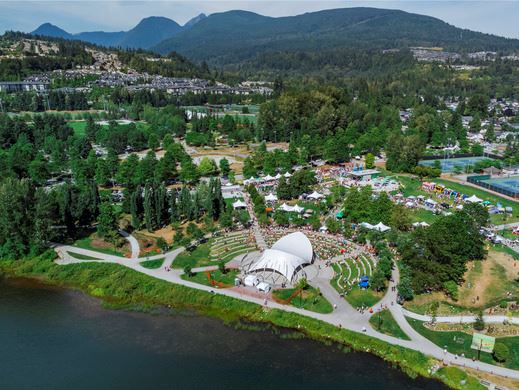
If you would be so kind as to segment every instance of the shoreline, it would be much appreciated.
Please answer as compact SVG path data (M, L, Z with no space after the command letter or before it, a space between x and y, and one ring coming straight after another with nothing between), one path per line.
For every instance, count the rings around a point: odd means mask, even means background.
M48 259L32 259L28 260L6 261L0 262L0 271L8 278L21 278L34 279L44 284L76 289L96 298L100 298L104 307L111 309L151 312L154 308L165 307L171 310L195 310L198 314L218 318L228 324L242 320L254 323L265 323L304 334L308 338L327 344L334 343L356 351L370 353L399 368L411 378L419 376L434 380L438 380L452 388L461 389L477 389L484 388L478 380L463 370L453 366L441 367L440 362L421 353L345 329L338 328L319 320L294 313L268 308L252 303L179 285L174 285L142 275L135 271L111 264L96 264L94 268L80 264L63 267L58 266ZM440 368L434 374L430 370L434 365ZM113 286L114 278L118 281L117 286Z

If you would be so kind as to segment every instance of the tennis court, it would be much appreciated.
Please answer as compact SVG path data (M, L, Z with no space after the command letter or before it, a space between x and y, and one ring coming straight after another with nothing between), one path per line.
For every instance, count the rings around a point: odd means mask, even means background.
M488 160L488 157L480 156L475 157L452 158L433 160L421 160L419 163L420 165L432 167L435 165L435 161L439 161L441 165L442 172L453 172L455 169L455 167L459 167L461 171L465 171L464 170L466 166L473 166L477 162L483 160Z
M509 177L495 178L485 179L480 181L488 184L490 188L494 187L506 191L503 193L508 193L519 194L519 176L511 176Z

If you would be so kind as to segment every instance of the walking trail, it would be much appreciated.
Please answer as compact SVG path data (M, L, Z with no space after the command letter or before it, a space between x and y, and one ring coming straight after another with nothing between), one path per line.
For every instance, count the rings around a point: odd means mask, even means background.
M372 328L369 322L370 314L367 310L361 313L352 307L330 284L330 280L333 276L333 272L329 266L316 278L312 282L313 286L320 289L324 296L334 307L334 311L329 314L317 313L271 301L267 301L267 307L295 313L312 318L359 333L363 333L391 344L400 346L421 352L437 359L444 363L473 369L508 378L519 380L519 371L496 366L458 356L445 351L415 331L408 323L405 316L425 320L429 320L427 316L412 314L396 304L397 292L392 290L391 286L397 286L399 279L399 273L396 266L393 272L393 281L387 293L380 302L375 305L375 311L386 305L400 327L408 336L411 340L404 340L381 333ZM195 283L181 278L183 270L169 268L178 254L182 252L185 248L178 248L167 253L149 257L145 259L133 257L129 259L66 245L56 245L55 249L59 256L56 263L63 265L76 263L99 262L119 264L152 277L188 287L247 301L261 305L265 305L264 297L252 296L245 293L245 286L234 289L219 289ZM147 269L139 264L144 260L151 260L165 258L163 265L156 269ZM73 253L77 253L98 259L99 260L80 260L73 258ZM487 316L489 323L493 320L499 321L501 317L495 318ZM461 317L452 317L454 322L458 322ZM196 270L202 273L207 267L203 267ZM465 317L465 321L469 321L469 317Z

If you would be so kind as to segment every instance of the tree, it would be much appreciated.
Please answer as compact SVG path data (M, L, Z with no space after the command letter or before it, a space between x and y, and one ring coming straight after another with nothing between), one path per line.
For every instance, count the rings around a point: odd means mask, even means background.
M226 158L222 158L219 163L219 165L222 176L227 177L229 174L230 170L230 166L229 162Z
M185 273L188 277L192 277L193 276L192 267L193 266L187 265L183 267L184 275Z
M478 331L483 331L485 328L485 323L483 317L483 312L481 311L479 311L478 315L477 315L474 323L473 324L473 328Z
M494 142L496 138L495 129L493 124L489 124L491 125L488 125L485 135L485 140L488 142Z
M494 359L498 362L504 363L509 357L510 355L509 347L508 349L507 345L501 342L496 342L494 347L493 354Z
M111 204L107 202L102 202L99 207L100 213L99 212L97 231L98 235L104 238L110 242L114 242L117 236L118 223L117 222L117 217Z
M458 286L455 281L450 280L446 282L445 282L443 286L444 289L447 295L448 295L455 301L459 300L458 299Z
M222 274L226 274L227 273L227 269L224 262L223 261L218 263L218 269Z
M208 176L212 175L216 173L217 169L215 162L207 157L203 157L198 167L198 171L201 176Z
M373 154L372 153L368 153L365 158L365 164L367 169L371 169L374 168L375 158Z
M385 277L381 271L377 269L372 275L370 279L370 288L376 291L381 291L385 289L386 278Z
M397 290L398 288L398 294L402 299L407 300L412 300L414 296L414 292L411 286L411 282L409 278L407 277L402 277L399 284L398 285Z

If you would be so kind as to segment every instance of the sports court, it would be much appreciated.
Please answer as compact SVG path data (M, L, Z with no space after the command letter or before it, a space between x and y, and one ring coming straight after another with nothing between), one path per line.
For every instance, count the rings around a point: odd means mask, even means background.
M477 162L483 160L488 160L488 157L480 156L474 157L451 158L432 160L421 160L418 164L431 167L435 165L435 161L439 161L441 165L442 172L452 172L456 169L454 168L459 166L461 171L464 171L465 167L469 165L473 165Z

